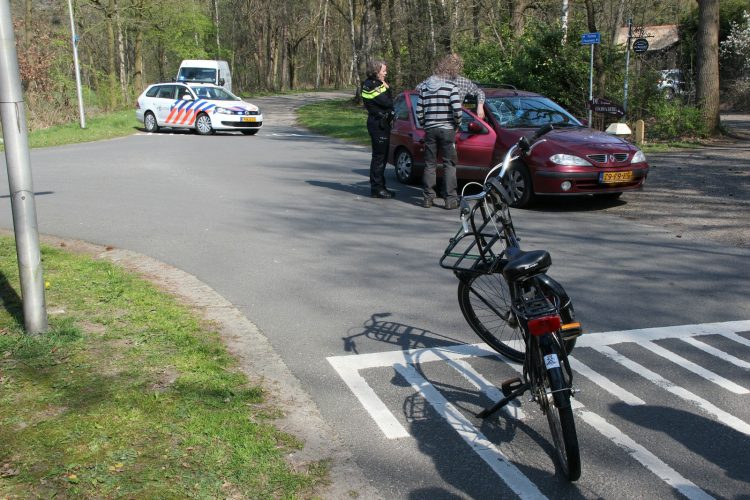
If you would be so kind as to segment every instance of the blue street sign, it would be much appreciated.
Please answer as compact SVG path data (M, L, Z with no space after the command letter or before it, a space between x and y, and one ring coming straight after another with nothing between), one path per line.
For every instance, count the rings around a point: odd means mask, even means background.
M600 44L601 37L600 32L595 32L591 33L586 33L582 34L581 39L581 45L587 45Z

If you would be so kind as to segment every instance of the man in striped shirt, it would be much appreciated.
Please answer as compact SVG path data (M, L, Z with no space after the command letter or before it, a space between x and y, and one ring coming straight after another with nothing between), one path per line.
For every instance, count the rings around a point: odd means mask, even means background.
M453 58L447 57L439 60L433 75L418 86L418 97L416 107L416 112L419 123L425 130L425 167L423 175L423 207L430 208L436 195L435 189L438 152L443 156L443 193L446 209L458 209L458 201L456 171L457 154L455 145L456 131L461 120L462 112L460 94L456 85L451 79L457 76L458 66Z

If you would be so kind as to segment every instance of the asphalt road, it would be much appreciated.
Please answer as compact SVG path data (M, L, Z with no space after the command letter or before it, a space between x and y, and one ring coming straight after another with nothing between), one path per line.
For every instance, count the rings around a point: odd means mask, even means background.
M749 249L715 239L680 237L673 227L616 215L640 194L627 195L620 204L602 205L582 201L515 212L515 221L525 249L546 248L553 254L551 275L566 286L588 333L575 352L580 407L576 411L584 464L582 480L571 486L554 472L546 420L525 402L522 417L479 422L470 414L493 399L492 385L514 374L514 368L477 347L465 347L478 341L468 329L456 305L456 278L436 263L457 226L456 212L419 207L419 189L398 185L389 170L389 185L397 190L396 200L369 199L368 150L295 129L289 108L300 96L259 100L268 121L258 136L137 133L122 139L32 151L32 161L40 232L138 252L183 270L209 285L256 325L300 383L370 483L385 498L502 498L516 496L568 498L742 497L750 480L750 375L750 305L746 299ZM0 228L12 228L4 167L0 186ZM655 171L667 168L668 155L651 160ZM643 193L662 188L651 181Z

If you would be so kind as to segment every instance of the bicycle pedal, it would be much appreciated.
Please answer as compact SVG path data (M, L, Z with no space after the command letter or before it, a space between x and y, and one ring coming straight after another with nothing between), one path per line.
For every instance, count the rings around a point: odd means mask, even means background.
M583 332L582 327L580 322L575 322L571 323L568 323L561 326L561 335L564 340L571 340L580 336Z
M516 377L516 378L506 380L506 381L502 382L501 387L502 392L505 397L509 397L512 393L523 385L523 383L520 378Z

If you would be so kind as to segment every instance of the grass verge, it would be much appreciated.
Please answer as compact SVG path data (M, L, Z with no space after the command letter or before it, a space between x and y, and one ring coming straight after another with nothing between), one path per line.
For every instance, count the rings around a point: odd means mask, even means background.
M36 148L95 141L131 135L137 131L138 124L133 110L124 110L104 115L100 115L86 119L86 129L80 128L80 122L71 123L33 131L28 134L29 148ZM0 150L4 150L4 146L0 142Z
M314 132L340 139L349 140L368 147L371 141L366 126L367 114L362 105L357 105L350 99L336 99L302 106L298 110L298 122Z
M311 463L306 470L293 470L283 457L302 444L272 426L277 411L265 401L262 388L249 382L224 347L218 334L187 308L146 281L110 263L43 245L42 250L43 267L49 286L46 295L51 331L39 336L27 336L22 329L23 319L14 239L0 235L0 359L0 498L32 497L129 498L308 498L317 486L327 481L327 463Z

